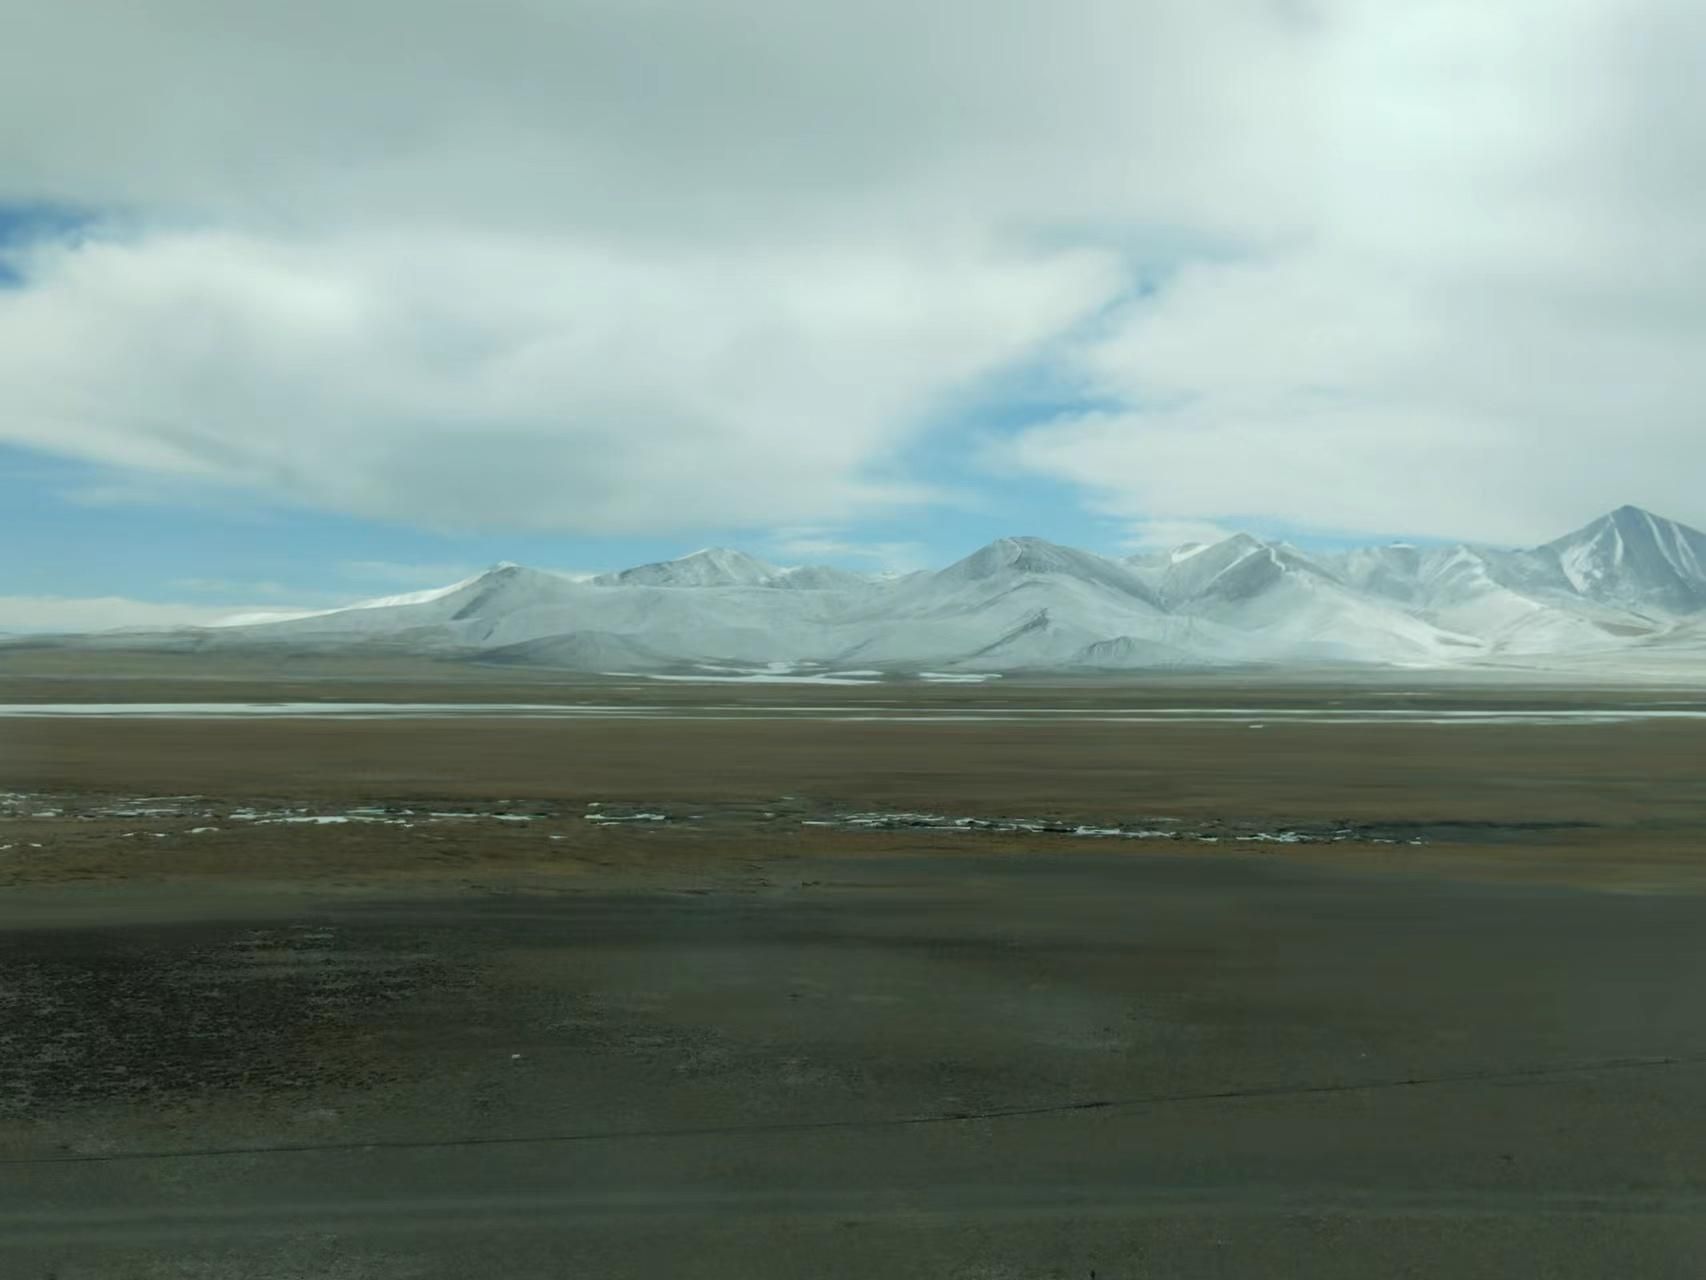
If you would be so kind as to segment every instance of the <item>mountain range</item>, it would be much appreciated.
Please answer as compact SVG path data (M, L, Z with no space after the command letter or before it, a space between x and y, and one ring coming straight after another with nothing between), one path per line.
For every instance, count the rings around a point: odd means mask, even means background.
M1706 663L1706 533L1627 505L1553 542L1529 549L1392 543L1318 555L1245 534L1117 560L1032 537L1001 538L944 569L901 576L862 575L826 566L779 568L742 552L719 548L584 580L507 563L446 587L313 614L154 633L112 633L63 641L86 645L219 651L264 646L335 652L395 652L588 672L717 675L788 671L807 675L1137 670L1354 664L1379 667L1586 666L1592 669Z

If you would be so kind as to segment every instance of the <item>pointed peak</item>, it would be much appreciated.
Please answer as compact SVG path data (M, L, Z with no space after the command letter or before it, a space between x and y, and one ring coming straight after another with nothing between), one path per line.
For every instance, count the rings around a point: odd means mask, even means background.
M1628 503L1614 509L1585 526L1582 532L1602 534L1609 530L1630 533L1670 523L1641 508Z
M719 562L759 563L756 558L740 550L719 546L706 546L676 559L675 563L697 560L707 560Z
M1030 535L998 537L975 552L973 556L986 555L992 557L1010 560L1032 555L1070 551L1068 549L1041 537Z
M1614 536L1637 539L1672 536L1677 530L1692 535L1695 531L1688 526L1632 504L1625 504L1612 510L1546 545L1553 548L1565 548L1593 540Z
M455 585L459 586L480 583L493 583L520 580L574 580L572 575L529 567L517 562L505 560L493 564L475 576Z
M1063 546L1038 537L1025 536L999 538L931 577L931 581L960 585L980 582L1015 583L1027 579L1070 579L1092 584L1154 604L1153 592L1130 566L1080 549Z
M679 587L737 586L761 586L769 584L780 572L776 567L738 550L720 547L705 547L676 559L651 563L595 578L601 585L637 585Z
M1633 529L1676 526L1685 527L1679 522L1657 514L1645 508L1632 504L1623 504L1594 519L1567 537L1573 537L1583 532L1600 530L1610 527L1621 529Z
M1034 573L1069 572L1085 563L1098 559L1089 553L1062 546L1035 536L999 537L943 572L963 571L968 576L984 576L1000 570Z
M1193 559L1200 555L1217 563L1224 564L1243 559L1258 553L1273 553L1275 547L1252 534L1240 532L1228 536L1217 542L1203 546L1192 556L1183 559Z

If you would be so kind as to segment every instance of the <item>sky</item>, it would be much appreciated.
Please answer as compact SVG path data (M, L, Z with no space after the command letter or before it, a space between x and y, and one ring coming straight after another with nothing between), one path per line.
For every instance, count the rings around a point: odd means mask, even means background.
M830 4L792 0L382 0L261 6L217 0L88 0L36 8L0 42L0 509L11 537L0 579L0 631L206 621L238 609L314 607L452 581L500 558L571 572L594 572L726 543L775 560L897 570L946 563L998 535L1033 534L1111 554L1244 529L1322 547L1393 538L1536 544L1626 502L1705 526L1706 84L1694 73L1706 9L1691 0L954 0Z

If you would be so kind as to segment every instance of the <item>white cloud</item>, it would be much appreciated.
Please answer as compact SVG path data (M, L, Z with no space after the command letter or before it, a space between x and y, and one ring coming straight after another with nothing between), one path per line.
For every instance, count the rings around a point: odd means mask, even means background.
M249 5L92 0L43 8L0 46L0 197L123 211L97 238L24 259L25 288L0 291L0 438L133 471L149 485L222 487L417 525L615 532L837 524L935 493L900 463L936 410L978 377L1042 350L1100 411L1034 427L1009 445L1007 461L1079 485L1095 508L1134 521L1269 519L1325 529L1530 539L1627 499L1706 523L1699 347L1706 294L1706 105L1692 68L1706 13L1682 0L1438 0L1236 0L1211 6L1144 0L872 0L859 6L681 0ZM1134 264L1188 251L1192 259L1108 315Z
M0 596L0 632L21 633L60 633L89 632L125 628L166 628L213 625L231 620L235 616L290 616L299 610L280 610L278 606L181 604L146 601L116 597Z
M345 561L338 566L343 577L360 582L372 582L423 588L447 585L473 575L478 569L464 564L432 563L405 563L372 560Z
M936 0L869 0L858 6L802 5L780 0L653 0L616 6L600 0L375 0L358 6L315 0L263 9L186 0L85 0L74 12L45 8L0 47L0 105L6 122L4 185L23 194L145 210L204 213L226 224L437 226L582 235L602 245L813 243L826 260L876 238L954 240L1017 216L1037 225L1155 215L1170 223L1248 226L1249 215L1226 201L1229 190L1265 196L1264 225L1285 217L1274 198L1297 159L1268 149L1268 130L1305 126L1307 106L1295 92L1313 57L1312 27L1293 0L1236 0L1211 6L1119 0Z
M926 549L917 542L902 540L870 541L847 537L844 531L810 527L778 530L770 537L770 551L777 557L809 563L840 560L862 562L883 572L908 572L927 566Z
M1678 49L1698 47L1706 15L1670 4L1574 3L1559 5L1344 7L1322 58L1319 202L1304 236L1185 268L1154 294L1130 305L1079 355L1086 388L1117 406L1032 428L1012 444L1008 459L1083 486L1099 510L1136 519L1269 518L1320 529L1530 541L1555 535L1625 500L1706 524L1706 442L1697 407L1706 400L1706 365L1697 358L1706 318L1706 252L1696 230L1706 214L1706 184L1697 161L1706 138L1706 95L1692 85Z
M200 594L222 595L229 598L240 593L270 599L291 596L299 597L303 594L294 588L273 581L242 581L226 579L191 577L171 580L168 585L174 589Z
M1149 520L1140 522L1133 526L1125 543L1126 549L1133 552L1171 549L1190 544L1213 544L1234 535L1234 530L1210 521L1188 520Z
M301 240L207 231L41 249L25 261L28 288L0 294L0 438L107 463L257 489L312 505L449 529L496 527L618 532L846 516L919 497L920 486L881 475L879 465L933 397L1009 359L1108 297L1116 280L1105 255L1009 253L968 243L933 253L874 245L827 257L799 248L623 256L594 252L572 239L388 233Z
M620 531L838 520L932 495L896 461L944 396L1094 313L1126 284L1116 257L1057 232L1088 223L1119 239L1131 218L1192 228L1247 224L1222 195L1269 190L1288 164L1247 135L1248 120L1284 110L1299 24L1268 0L1195 8L1081 0L1067 8L980 0L828 6L749 0L711 7L688 0L614 6L589 0L337 4L319 0L268 9L167 0L149 6L96 0L73 14L46 8L0 50L0 196L127 211L118 235L26 261L27 288L0 296L0 438L133 469L417 524ZM1261 225L1284 221L1268 199Z
M578 568L545 567L542 571L578 582L584 582L603 575L613 570L606 569L593 570Z

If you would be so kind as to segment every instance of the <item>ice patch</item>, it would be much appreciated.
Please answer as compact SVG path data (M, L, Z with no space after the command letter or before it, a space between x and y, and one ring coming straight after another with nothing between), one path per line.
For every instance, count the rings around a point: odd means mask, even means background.
M831 817L801 820L802 826L858 830L912 830L936 832L982 832L998 834L1032 834L1101 839L1156 840L1207 844L1238 843L1308 844L1353 842L1394 844L1397 840L1375 837L1352 828L1325 829L1302 831L1286 828L1274 830L1229 830L1217 825L1195 831L1185 828L1175 819L1151 819L1145 824L1084 824L1049 818L953 817L934 813L910 811L857 811Z
M764 671L733 675L692 675L612 672L605 675L648 679L664 682L677 682L701 684L786 684L858 686L869 684L869 679L849 678L842 674L789 674Z

